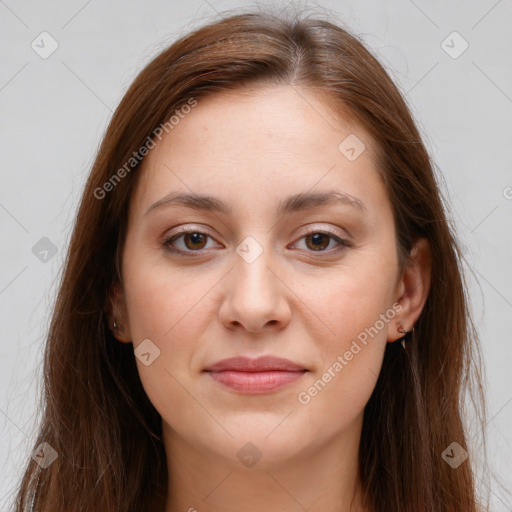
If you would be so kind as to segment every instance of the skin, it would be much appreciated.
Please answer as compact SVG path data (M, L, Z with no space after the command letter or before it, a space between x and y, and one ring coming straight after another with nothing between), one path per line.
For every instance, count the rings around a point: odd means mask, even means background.
M337 115L317 93L291 86L262 86L200 99L197 106L146 156L130 205L128 230L122 258L123 287L112 289L112 308L118 327L114 334L120 342L139 344L148 338L161 352L148 367L136 358L142 385L161 417L169 474L169 494L165 512L187 511L210 512L244 511L361 510L357 460L364 408L374 388L386 344L401 337L400 326L409 332L422 311L430 287L430 256L427 241L419 239L405 272L399 273L392 209L372 155L373 141L362 128ZM224 388L203 371L207 366L232 355L254 357L272 354L303 364L308 370L296 383L263 395L247 395ZM360 199L364 210L340 202L282 215L276 213L278 202L292 194L336 190ZM359 334L387 314L388 321L335 376L306 404L299 402L298 394L309 389L350 347ZM214 195L231 206L230 213L206 212L179 205L158 206L145 215L147 208L172 192ZM164 243L181 225L209 235L203 239L178 238L173 245L189 253L181 255L167 251ZM367 148L355 161L349 161L337 148L349 134L356 134ZM264 251L250 264L235 251L248 235L254 238ZM327 234L317 252L311 236L328 228L351 245L336 253L338 242ZM256 446L245 449L262 457L249 468L236 455L249 442Z

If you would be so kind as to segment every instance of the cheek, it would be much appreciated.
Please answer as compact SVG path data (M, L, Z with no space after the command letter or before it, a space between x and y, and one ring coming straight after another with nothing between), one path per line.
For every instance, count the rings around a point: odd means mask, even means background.
M334 350L343 350L354 339L364 340L364 333L377 323L378 337L384 339L389 322L394 316L394 310L389 311L391 307L392 295L395 283L392 264L384 266L376 265L372 262L365 263L362 257L359 266L348 266L335 271L303 280L298 290L298 294L316 315L318 319L314 324L309 322L309 327L316 325L318 329L312 339L323 345L324 353ZM380 315L386 315L387 322L382 323Z
M168 420L173 418L174 411L184 409L190 405L190 395L184 390L183 385L190 376L191 361L199 339L202 325L201 317L206 303L206 294L214 283L209 279L192 279L182 270L171 270L168 266L156 265L140 265L126 266L125 286L130 329L135 350L143 340L149 339L159 349L159 355L148 367L136 357L136 362L143 387L150 400L159 413ZM138 271L132 271L135 266Z
M191 315L196 319L200 312L208 291L214 283L207 278L203 279L193 278L184 269L171 269L169 265L137 266L136 272L127 267L126 290L128 313L132 337L135 341L146 338L153 338L160 341L163 348L170 339L176 340L175 333L179 331L181 336L187 336L187 329L193 329L196 322L190 322Z
M365 266L363 257L359 266L338 272L334 275L303 285L302 294L310 297L310 306L322 322L316 322L317 328L308 327L311 337L316 341L320 362L300 390L297 400L313 425L317 422L319 429L327 411L346 425L356 418L363 410L374 388L379 374L386 345L387 330L396 313L392 307L393 264L379 265L369 259ZM339 424L333 421L330 425L335 431Z
M184 392L180 383L186 382L190 378L191 364L198 342L201 338L200 332L203 323L201 318L206 302L208 290L213 286L209 279L191 279L184 270L173 270L158 264L143 266L138 264L136 273L126 266L125 288L130 329L135 351L143 340L149 339L157 348L158 357L147 366L137 357L136 362L142 384L151 402L164 417L169 415L175 408L186 404L190 397Z
M330 327L325 336L326 328L322 329L324 336L316 336L321 362L318 372L322 375L329 370L330 374L325 376L325 380L343 388L345 394L357 394L357 388L373 384L379 372L385 346L388 326L394 315L394 310L388 307L386 290L373 289L370 293L368 289L360 290L357 286L351 287L347 286L332 292L324 302L324 307L318 310L322 320ZM330 378L334 372L337 378ZM341 368L336 363L342 364Z

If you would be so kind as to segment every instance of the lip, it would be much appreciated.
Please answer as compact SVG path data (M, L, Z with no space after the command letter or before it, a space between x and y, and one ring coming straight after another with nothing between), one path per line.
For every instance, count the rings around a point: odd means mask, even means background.
M204 370L217 382L227 388L245 394L261 394L277 390L293 383L300 379L308 370L304 366L287 359L271 356L264 356L254 359L243 357L235 357L221 360Z

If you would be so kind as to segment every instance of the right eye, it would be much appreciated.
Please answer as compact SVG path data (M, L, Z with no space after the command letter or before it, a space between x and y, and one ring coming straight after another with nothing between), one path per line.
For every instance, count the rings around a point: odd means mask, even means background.
M198 230L199 229L194 229L184 228L179 233L169 236L163 243L164 247L172 252L182 254L187 254L200 252L206 248L208 238L212 238L209 234Z

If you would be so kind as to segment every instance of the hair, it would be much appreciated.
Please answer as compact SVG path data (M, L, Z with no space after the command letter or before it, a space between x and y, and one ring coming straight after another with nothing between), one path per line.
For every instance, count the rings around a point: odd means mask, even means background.
M136 150L155 140L155 130L181 107L201 98L258 85L288 85L317 91L333 109L340 109L370 134L376 147L376 164L393 209L399 266L402 271L418 237L427 239L431 249L432 269L429 296L405 349L399 344L387 344L381 373L365 409L359 454L359 467L365 506L373 512L475 512L479 509L472 456L455 470L441 458L443 451L454 441L469 451L464 419L464 392L470 388L484 411L480 372L477 363L478 337L472 320L463 269L463 257L447 217L432 163L406 102L384 68L356 36L327 20L297 14L254 11L226 16L195 29L159 53L136 77L115 111L97 153L80 202L47 335L44 357L43 410L34 447L46 441L59 455L47 469L30 459L17 489L16 511L163 511L167 494L167 469L160 416L145 393L138 374L132 344L118 343L108 328L108 296L112 285L122 285L121 254L127 229L127 212L142 159L126 168Z

